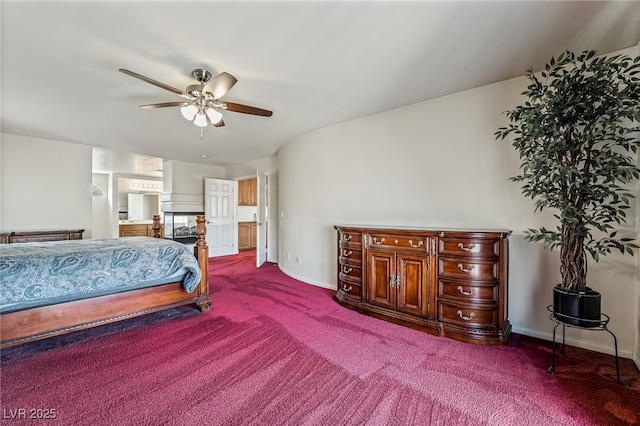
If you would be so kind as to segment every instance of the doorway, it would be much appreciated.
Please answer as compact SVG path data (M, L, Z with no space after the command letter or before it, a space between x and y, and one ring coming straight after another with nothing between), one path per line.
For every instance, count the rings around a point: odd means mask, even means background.
M242 252L251 251L255 253L256 259L256 267L259 267L267 261L268 245L268 238L269 236L267 231L269 214L268 189L268 175L257 169L255 177L250 177L238 179L238 250Z

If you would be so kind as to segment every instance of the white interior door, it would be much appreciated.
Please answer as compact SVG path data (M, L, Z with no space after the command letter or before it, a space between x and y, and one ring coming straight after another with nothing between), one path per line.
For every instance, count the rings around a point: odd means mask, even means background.
M256 264L258 268L267 260L267 236L266 232L267 228L267 205L266 201L267 183L267 178L265 173L258 170L257 173L257 210L256 219L257 223L256 234Z
M209 257L228 255L237 253L236 236L235 209L235 200L234 195L236 191L237 182L210 178L205 178L205 213L207 221L207 230L206 239L209 250Z

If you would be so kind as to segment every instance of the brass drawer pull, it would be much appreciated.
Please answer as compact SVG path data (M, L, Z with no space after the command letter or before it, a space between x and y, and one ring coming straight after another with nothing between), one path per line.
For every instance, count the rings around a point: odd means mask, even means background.
M471 273L476 267L475 265L471 265L468 269L466 268L464 268L463 264L459 263L457 265L458 269L462 271L467 273Z
M352 290L352 286L347 287L344 283L343 286L342 290L346 292L351 292Z
M346 257L350 256L353 252L350 250L343 249L342 252L342 256Z
M350 235L342 235L341 237L341 241L346 242L350 241L352 238L352 236Z
M473 292L471 291L464 291L463 287L462 286L458 286L457 289L460 293L467 296L472 295Z
M460 318L466 321L470 321L475 315L475 313L471 311L468 317L463 316L463 314L461 310L458 310L457 313Z
M458 245L457 245L461 250L469 252L473 251L475 247L475 244L469 244L468 248L467 246L466 248L463 243L458 243Z
M385 242L385 238L382 238L381 241L378 241L376 237L374 237L373 240L374 243L378 245L380 245L384 243Z
M344 274L348 274L354 270L350 267L343 266L342 271Z
M423 245L423 241L422 240L418 241L418 244L416 245L415 246L412 240L409 240L409 245L414 248L418 248L422 246Z

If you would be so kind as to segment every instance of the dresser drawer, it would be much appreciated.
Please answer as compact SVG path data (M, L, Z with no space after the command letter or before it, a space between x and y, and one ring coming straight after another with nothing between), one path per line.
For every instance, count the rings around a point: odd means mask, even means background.
M362 233L355 231L338 231L338 242L341 247L352 246L361 246L362 240Z
M342 293L347 294L354 297L360 298L362 294L361 286L350 282L339 280L338 283L338 291Z
M459 305L451 304L444 302L438 302L438 320L444 323L453 324L466 327L470 327L493 328L497 326L497 308L493 307L484 307Z
M338 258L340 264L347 264L354 265L352 264L361 265L362 263L362 249L355 249L347 247L340 247L339 250L339 260Z
M450 238L444 237L439 239L438 248L438 253L443 255L466 256L480 256L484 257L491 256L499 256L499 242L495 240L475 239L470 239Z
M413 250L423 252L429 251L428 246L429 239L425 237L405 236L382 234L368 234L368 247L379 247L387 249L391 248L394 249L400 249Z
M485 280L497 280L499 277L498 262L489 260L473 259L468 260L451 258L439 258L438 263L438 274L442 277L449 277L462 279Z
M443 297L457 299L463 302L468 301L491 302L498 302L498 286L494 284L482 285L484 284L468 283L451 282L440 280L438 280L438 297Z
M344 280L351 283L356 283L360 284L362 281L362 271L361 267L353 265L339 264L339 279Z

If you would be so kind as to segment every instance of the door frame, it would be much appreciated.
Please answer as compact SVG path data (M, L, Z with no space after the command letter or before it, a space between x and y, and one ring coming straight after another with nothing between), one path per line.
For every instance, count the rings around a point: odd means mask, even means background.
M273 256L277 256L277 252L272 252L278 237L277 232L268 232L269 228L269 224L273 219L275 213L273 212L274 204L269 198L274 194L273 190L267 190L272 184L272 172L263 172L266 176L266 187L263 189L266 193L265 199L267 203L265 229L267 229L267 236L266 240L267 250L266 262L277 262ZM238 214L237 210L238 208L238 189L235 196L235 220L236 248L237 246L238 226L238 222L237 218ZM254 174L244 175L238 176L230 179L235 181L256 178L259 169L256 169ZM236 188L238 185L236 182Z
M256 195L257 201L256 230L256 267L262 266L266 261L268 257L268 231L267 233L268 225L268 211L267 211L269 204L267 199L268 175L260 170L257 170L256 175L257 190Z

